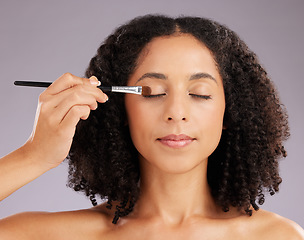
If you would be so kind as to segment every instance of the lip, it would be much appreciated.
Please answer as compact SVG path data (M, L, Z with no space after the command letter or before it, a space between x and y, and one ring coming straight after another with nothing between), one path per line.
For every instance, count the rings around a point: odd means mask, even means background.
M171 134L157 139L160 143L171 148L182 148L187 146L192 143L195 139L196 138L193 138L184 134L174 135L176 134Z

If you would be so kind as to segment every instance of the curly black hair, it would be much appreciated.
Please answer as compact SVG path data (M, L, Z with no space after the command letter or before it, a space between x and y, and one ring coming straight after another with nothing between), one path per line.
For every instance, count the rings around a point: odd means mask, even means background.
M276 89L256 56L240 38L232 30L212 20L198 17L183 17L173 18L161 15L146 15L132 20L116 29L103 43L99 48L96 55L91 60L86 72L86 77L95 76L101 81L104 86L121 85L126 85L129 78L136 68L139 55L147 44L153 39L157 37L179 34L190 34L203 43L212 53L223 81L224 86L226 107L224 117L224 123L225 127L219 144L215 151L209 156L207 176L211 192L217 204L222 207L223 211L229 211L229 207L235 207L251 216L251 207L258 211L258 205L264 204L265 196L265 191L272 195L279 190L279 184L283 181L279 175L278 159L286 156L283 143L289 136L288 117L285 109L279 99ZM116 208L113 224L121 217L128 215L132 210L140 194L139 183L140 177L138 153L132 142L127 124L123 94L109 94L109 101L93 111L87 121L79 121L68 158L69 162L69 181L68 185L76 191L83 191L91 200L93 205L97 205L96 196L108 201L107 207L111 209L113 201L121 202Z

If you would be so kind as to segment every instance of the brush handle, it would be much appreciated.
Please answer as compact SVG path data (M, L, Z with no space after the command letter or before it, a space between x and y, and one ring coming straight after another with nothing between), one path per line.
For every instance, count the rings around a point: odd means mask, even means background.
M16 81L15 80L14 85L19 86L37 87L41 87L45 88L49 87L52 83L53 82L44 82L28 81ZM98 86L98 88L99 88L103 91L112 91L112 87Z
M18 86L22 86L37 87L44 87L46 88L51 85L51 82L42 82L26 81L16 81L15 80L14 85Z

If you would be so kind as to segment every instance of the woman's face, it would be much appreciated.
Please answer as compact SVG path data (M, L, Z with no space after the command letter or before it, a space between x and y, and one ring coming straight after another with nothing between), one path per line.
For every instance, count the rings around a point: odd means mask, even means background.
M183 34L183 35L155 38L146 47L139 58L137 68L128 81L128 85L134 85L149 86L152 91L151 96L147 97L126 93L125 102L130 132L133 142L139 153L139 159L163 171L173 173L185 173L207 160L208 156L215 150L219 142L223 126L223 119L225 107L224 91L222 81L214 60L208 48L192 36Z

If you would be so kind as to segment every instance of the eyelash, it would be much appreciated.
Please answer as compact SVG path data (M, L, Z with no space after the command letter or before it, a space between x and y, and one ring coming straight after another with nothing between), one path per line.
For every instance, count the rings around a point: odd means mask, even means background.
M211 99L211 95L201 95L193 94L189 93L190 96L197 98L201 98L206 100Z
M161 97L166 95L164 92L163 94L149 95L143 95L143 97L148 98L156 98Z
M193 94L189 93L189 95L195 98L205 99L206 100L211 99L211 95L201 95ZM151 95L144 96L142 97L149 98L158 98L166 95L166 93L161 94Z

